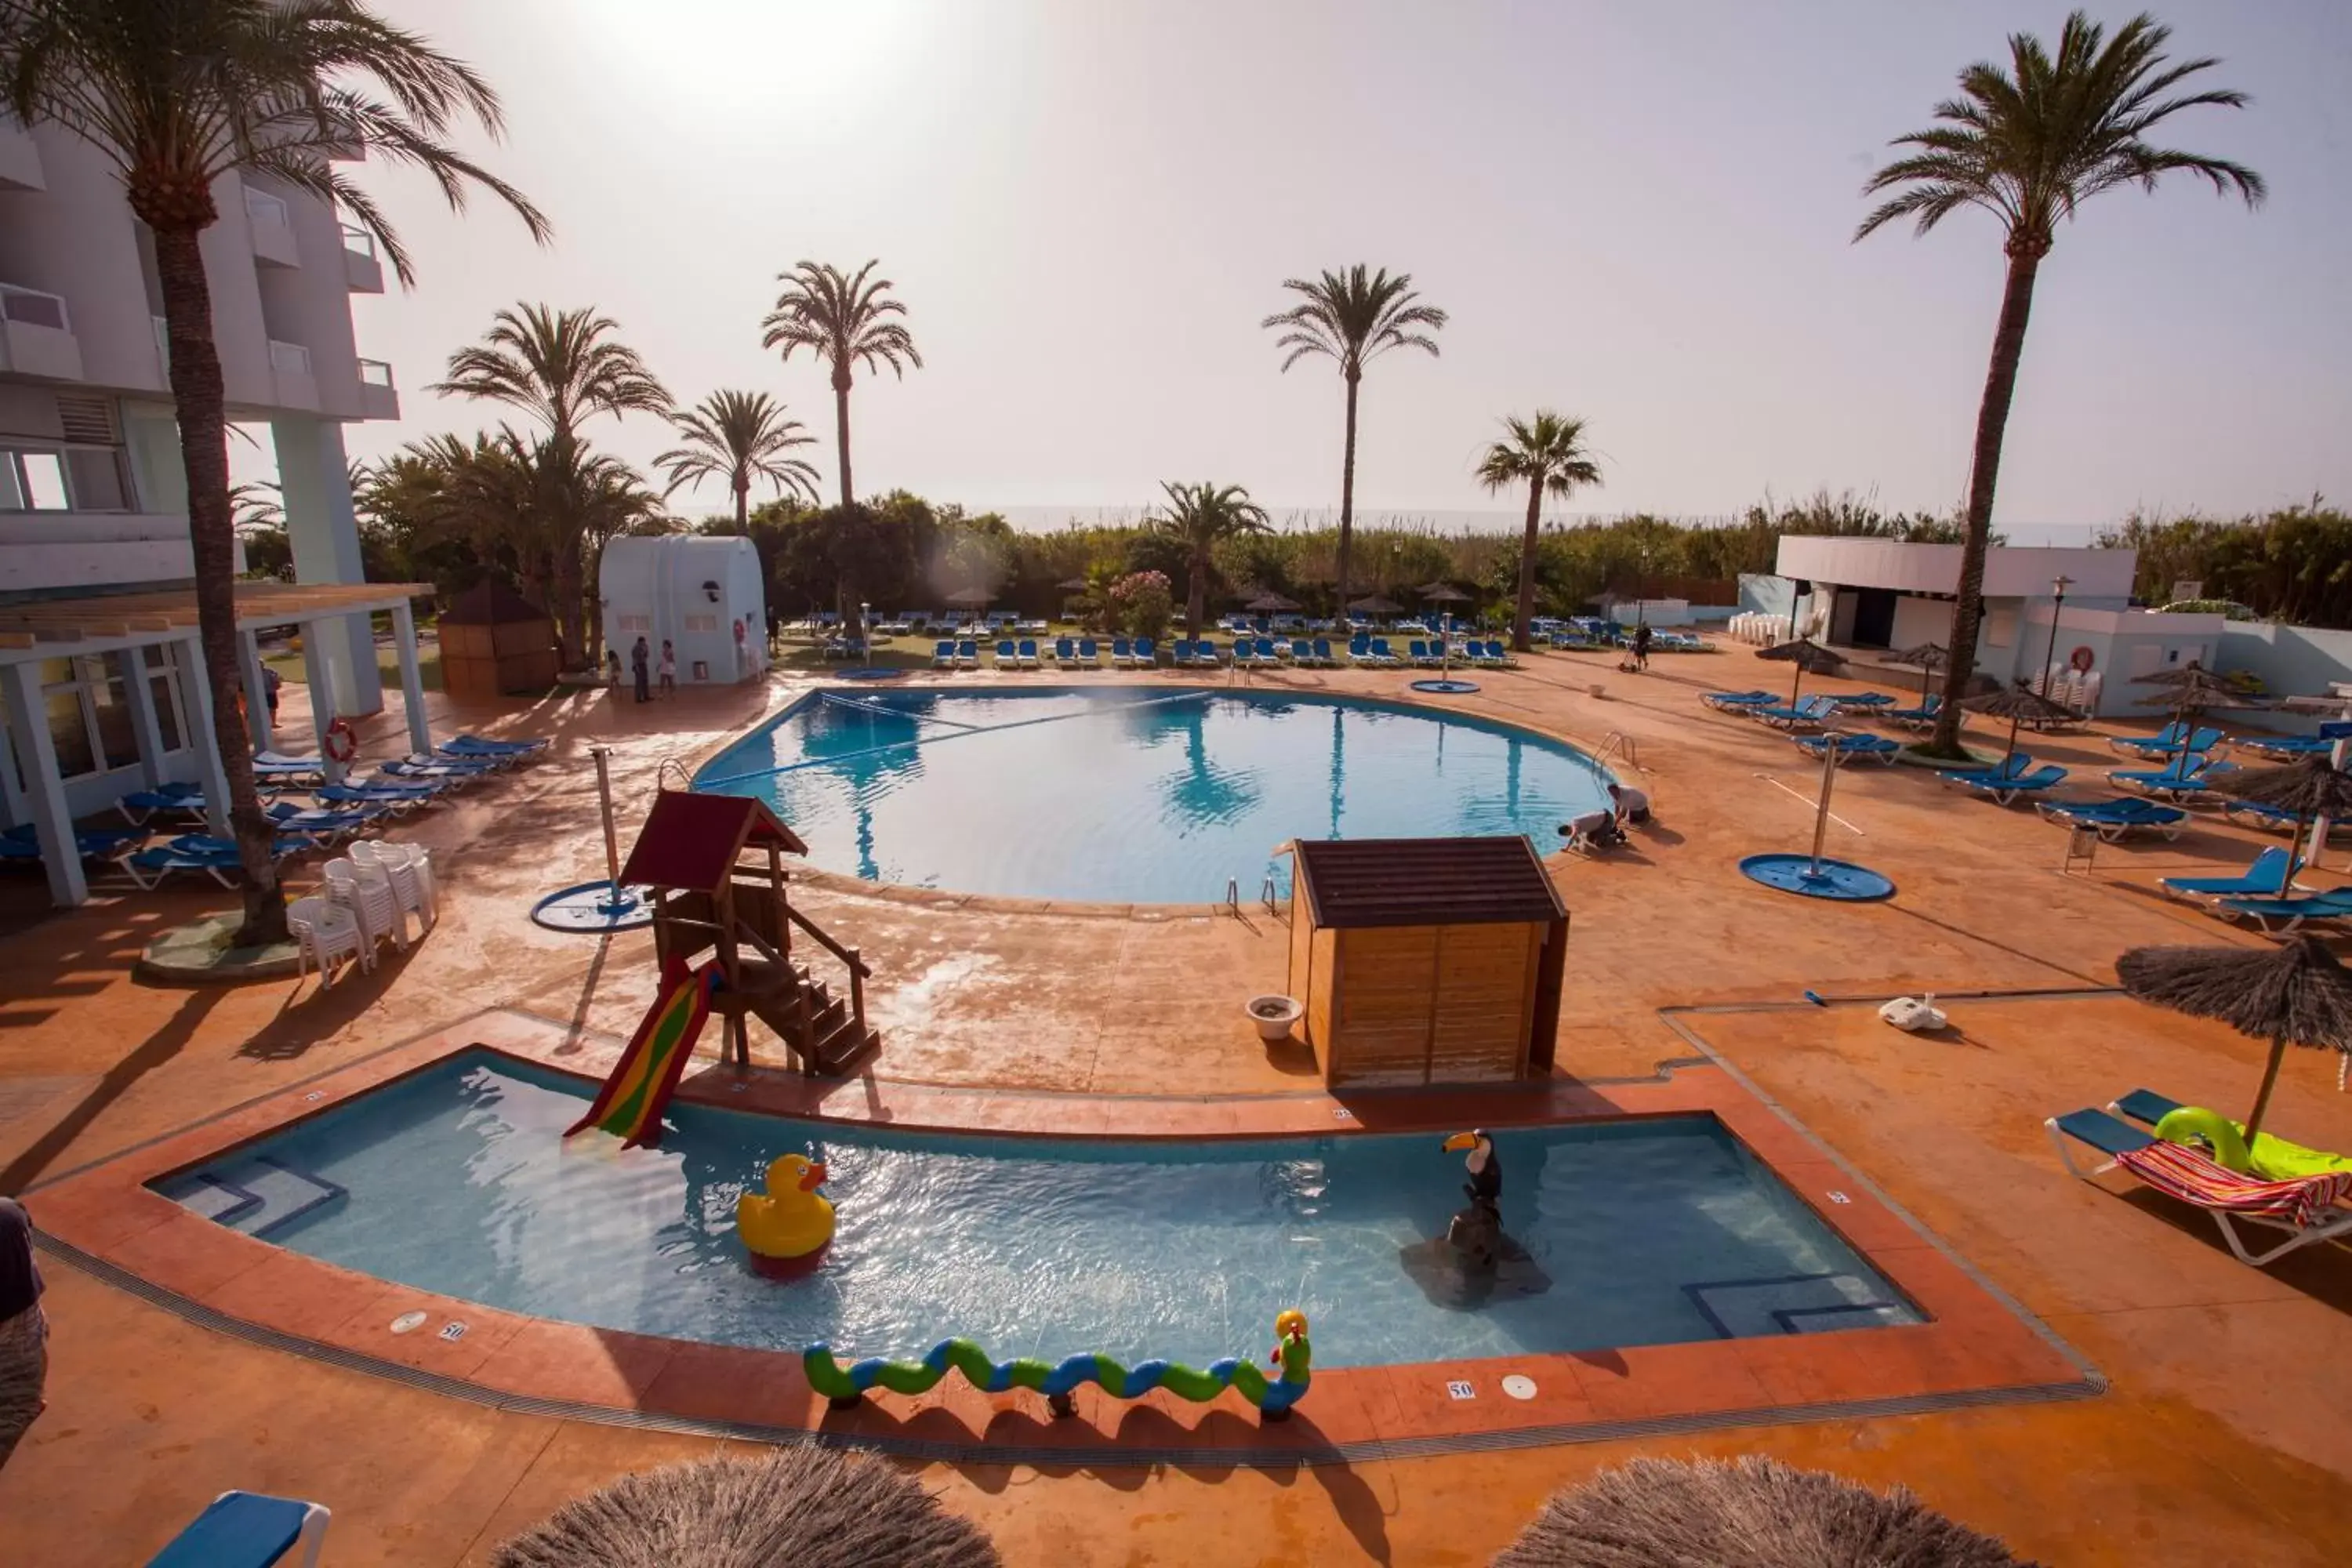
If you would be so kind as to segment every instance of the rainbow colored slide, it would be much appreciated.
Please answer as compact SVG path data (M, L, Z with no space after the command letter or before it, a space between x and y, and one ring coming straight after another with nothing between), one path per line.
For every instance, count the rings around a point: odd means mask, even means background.
M625 1148L650 1144L659 1140L662 1115L690 1057L696 1041L711 1011L711 998L722 983L722 971L715 958L690 973L679 966L666 972L656 1002L637 1028L586 1114L564 1132L567 1138L592 1126L625 1138Z

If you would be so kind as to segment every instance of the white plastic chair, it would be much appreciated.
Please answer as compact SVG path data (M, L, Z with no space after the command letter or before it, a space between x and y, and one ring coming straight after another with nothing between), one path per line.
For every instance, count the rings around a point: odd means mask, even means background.
M330 900L352 911L370 949L388 937L404 952L407 947L405 922L387 877L379 867L359 867L348 858L340 858L326 864L324 874Z
M417 918L420 937L437 921L437 894L432 879L429 852L421 845L376 841L352 844L350 858L362 869L372 865L381 868L392 885L394 899L404 914L414 913Z
M333 984L335 959L357 963L363 971L373 969L373 947L365 942L352 911L318 896L308 896L291 900L288 906L288 922L298 942L298 982L310 966L316 965L324 986Z

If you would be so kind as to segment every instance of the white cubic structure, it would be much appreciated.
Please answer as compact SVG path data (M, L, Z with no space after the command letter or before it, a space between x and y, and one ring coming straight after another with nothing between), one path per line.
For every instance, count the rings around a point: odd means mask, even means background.
M725 684L757 679L765 672L767 642L763 574L756 547L747 537L688 535L614 538L604 547L599 583L605 647L619 655L626 673L634 643L643 637L656 662L663 641L673 644L680 684Z

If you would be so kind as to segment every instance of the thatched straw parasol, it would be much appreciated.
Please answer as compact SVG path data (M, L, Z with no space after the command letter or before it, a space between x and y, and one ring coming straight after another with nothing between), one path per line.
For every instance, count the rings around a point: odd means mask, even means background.
M1057 588L1063 592L1075 594L1087 592L1091 586L1089 581L1082 576L1064 580L1057 584Z
M2268 950L2225 947L2150 947L2127 951L2116 963L2125 991L2140 999L2228 1024L2244 1035L2271 1041L2270 1058L2244 1131L2250 1141L2260 1126L2288 1044L2352 1053L2352 975L2317 939L2305 933Z
M1882 1496L1833 1476L1751 1456L1732 1462L1638 1459L1555 1497L1516 1542L1493 1560L1494 1568L2032 1568L2000 1543L1933 1511L1901 1486Z
M499 1545L491 1558L496 1568L764 1568L771 1563L809 1568L996 1568L1002 1560L985 1535L970 1522L944 1510L921 1486L879 1459L842 1450L802 1445L775 1450L762 1459L713 1458L632 1475L565 1505L540 1525Z
M2215 792L2294 814L2300 826L2313 826L2306 858L2315 863L2326 841L2328 823L2352 819L2352 773L2336 768L2331 757L2314 755L2283 764L2249 769L2213 779L2210 786Z
M1392 615L1402 613L1403 606L1387 598L1376 595L1353 601L1347 607L1351 611L1372 615Z
M2246 693L2231 681L2202 668L2200 662L2192 659L2181 667L2135 679L2136 684L2163 687L2169 690L2139 700L2139 706L2172 708L2177 721L2185 721L2189 715L2218 707L2258 709L2268 705L2263 700Z
M1918 668L1922 674L1921 700L1923 707L1928 695L1932 672L1948 667L1949 652L1942 644L1928 643L1890 653L1883 662L1886 664Z
M1442 603L1469 603L1472 596L1444 582L1434 582L1422 585L1414 590L1415 595L1425 601Z
M1799 637L1759 650L1757 657L1762 659L1794 663L1796 667L1790 700L1794 706L1803 673L1834 673L1846 663L1843 656L1808 638Z
M970 608L984 607L992 601L993 594L989 588L971 587L956 591L945 596L945 602L951 606Z
M1300 606L1298 603L1278 593L1268 591L1259 595L1244 606L1249 612L1262 614L1296 612Z
M2017 732L2021 723L2029 721L2040 725L2074 721L2075 715L2066 707L2032 690L2021 679L1997 691L1964 700L1962 706L1971 711L1993 718L2009 717L2011 722L2004 762L2014 753Z

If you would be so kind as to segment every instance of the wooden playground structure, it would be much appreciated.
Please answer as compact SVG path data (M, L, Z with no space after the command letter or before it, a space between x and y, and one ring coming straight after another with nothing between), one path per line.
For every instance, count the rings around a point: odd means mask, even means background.
M622 885L648 889L656 948L666 973L683 968L709 951L720 965L722 983L711 1000L711 1011L723 1021L721 1058L743 1070L751 1066L749 1020L757 1017L788 1048L799 1071L814 1075L842 1075L879 1047L878 1034L866 1022L863 984L872 973L856 949L845 945L791 904L782 856L806 854L806 845L761 803L751 798L662 788L620 873ZM845 969L846 995L838 995L796 957L795 931L803 938Z

